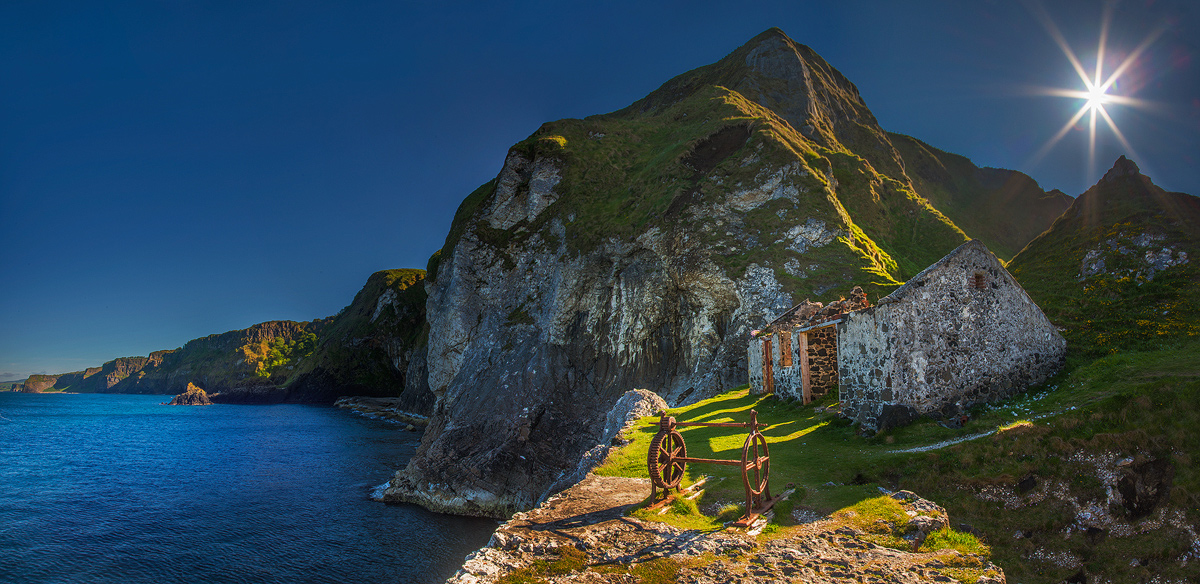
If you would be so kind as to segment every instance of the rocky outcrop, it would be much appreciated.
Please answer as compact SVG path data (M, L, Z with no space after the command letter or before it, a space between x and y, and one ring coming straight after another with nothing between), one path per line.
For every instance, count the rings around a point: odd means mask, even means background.
M488 584L523 574L550 583L635 581L640 565L672 574L670 581L705 583L730 582L788 582L825 583L874 582L918 583L959 581L965 566L980 584L1005 583L1003 571L986 560L949 550L916 553L878 546L853 525L829 517L816 518L803 527L762 539L739 530L698 532L624 516L625 510L643 500L650 489L648 479L590 476L531 511L517 514L497 529L487 546L468 556L461 570L448 580L448 584ZM906 491L893 494L911 518L904 530L918 548L928 533L947 525L945 510Z
M205 391L192 383L188 383L185 392L175 396L167 405L181 405L194 406L213 405Z

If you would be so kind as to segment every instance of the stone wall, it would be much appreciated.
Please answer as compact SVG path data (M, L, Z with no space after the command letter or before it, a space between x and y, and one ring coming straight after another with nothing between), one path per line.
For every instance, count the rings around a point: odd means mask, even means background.
M939 418L957 416L974 404L1006 398L1045 379L1062 366L1066 341L992 254L979 241L970 241L910 280L874 307L848 314L839 328L840 348L839 370L842 413L866 428L880 430L906 423L925 413Z
M837 355L837 331L833 325L804 332L794 331L784 331L753 338L749 341L747 356L751 395L761 395L767 392L767 384L764 378L763 357L764 345L770 343L772 383L771 392L780 397L803 402L803 362L801 352L807 350L811 397L815 399L828 393L838 382Z
M812 398L815 399L825 395L838 383L838 358L837 351L838 339L836 325L807 331L808 341L808 352L810 376L810 389Z

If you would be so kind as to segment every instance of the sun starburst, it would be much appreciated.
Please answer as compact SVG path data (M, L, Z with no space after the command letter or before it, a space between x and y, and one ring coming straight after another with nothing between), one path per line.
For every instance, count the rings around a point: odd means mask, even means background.
M1102 118L1110 130L1131 157L1140 158L1107 110L1107 106L1114 105L1137 107L1148 107L1148 103L1142 100L1112 92L1117 88L1117 83L1165 29L1160 27L1151 32L1106 78L1102 75L1113 6L1112 2L1105 2L1102 14L1099 41L1094 70L1090 76L1045 9L1039 6L1034 12L1070 63L1082 82L1084 89L1052 89L1045 92L1050 95L1083 100L1081 107L1069 120L1034 156L1031 162L1036 164L1074 127L1086 116L1088 129L1088 179L1094 180L1096 167L1097 117Z

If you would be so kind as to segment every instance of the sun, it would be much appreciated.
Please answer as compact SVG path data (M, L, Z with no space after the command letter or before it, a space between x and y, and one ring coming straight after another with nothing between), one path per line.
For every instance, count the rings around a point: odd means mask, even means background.
M1097 118L1102 118L1110 130L1131 157L1140 158L1114 121L1106 106L1117 105L1146 108L1148 103L1130 96L1113 93L1120 79L1137 61L1142 54L1165 31L1164 27L1157 28L1105 78L1103 70L1109 26L1111 22L1113 3L1106 2L1103 9L1097 54L1093 73L1089 74L1045 9L1038 5L1035 10L1035 14L1063 52L1082 82L1083 89L1049 89L1045 94L1082 100L1082 105L1063 127L1036 153L1031 161L1034 165L1042 158L1078 123L1086 116L1088 128L1088 179L1094 179L1096 172L1095 156L1097 129Z
M1110 101L1108 96L1102 88L1093 88L1088 91L1087 94L1085 107L1090 110L1094 110L1102 108L1104 104Z

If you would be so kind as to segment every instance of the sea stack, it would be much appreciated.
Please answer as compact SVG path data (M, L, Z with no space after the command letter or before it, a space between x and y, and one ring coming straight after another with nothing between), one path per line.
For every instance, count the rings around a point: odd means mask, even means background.
M189 382L185 392L180 394L176 395L168 405L189 405L193 406L212 405L212 403L204 390Z

